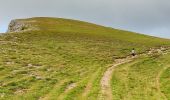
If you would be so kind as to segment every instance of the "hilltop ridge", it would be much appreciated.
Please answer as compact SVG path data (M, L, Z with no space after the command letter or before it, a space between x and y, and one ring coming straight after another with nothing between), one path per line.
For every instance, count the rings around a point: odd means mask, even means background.
M87 22L76 20L60 18L41 17L35 17L33 18L12 20L9 25L7 33L24 32L33 31L37 31L37 33L41 32L52 33L57 33L55 34L62 33L68 35L84 36L88 37L97 38L101 39L104 38L108 40L114 40L112 39L119 41L130 42L135 44L135 43L144 45L148 45L149 43L147 42L152 42L152 44L158 44L158 42L162 42L162 44L167 44L164 42L170 42L168 41L170 40L161 38L150 36L149 36L137 33L121 30L115 29L108 27L106 27L99 25ZM143 40L140 40L141 39Z

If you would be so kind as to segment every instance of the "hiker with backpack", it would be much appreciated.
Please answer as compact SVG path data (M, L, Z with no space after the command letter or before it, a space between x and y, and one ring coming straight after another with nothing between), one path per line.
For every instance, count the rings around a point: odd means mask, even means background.
M134 56L136 55L136 52L134 48L133 48L131 52L131 55Z

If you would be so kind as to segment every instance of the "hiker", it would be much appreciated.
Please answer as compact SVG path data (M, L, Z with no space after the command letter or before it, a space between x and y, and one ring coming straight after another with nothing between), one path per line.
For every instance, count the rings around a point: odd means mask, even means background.
M132 56L135 56L136 54L134 47L131 52Z

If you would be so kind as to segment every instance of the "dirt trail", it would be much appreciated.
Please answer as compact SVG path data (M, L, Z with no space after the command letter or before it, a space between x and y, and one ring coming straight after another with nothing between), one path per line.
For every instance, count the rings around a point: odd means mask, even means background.
M115 68L116 67L122 64L127 63L131 61L135 58L139 56L146 55L150 55L155 54L155 52L159 54L166 54L167 52L166 53L167 49L162 47L161 48L155 49L151 49L147 52L134 56L136 57L131 57L129 56L125 58L121 59L116 59L115 61L116 63L111 66L111 67L107 69L102 78L100 83L101 87L101 92L99 96L99 100L113 100L112 93L111 82L112 75ZM160 87L159 88L160 90Z
M157 89L163 98L164 100L168 100L166 96L161 90L160 82L160 78L163 72L168 68L170 67L164 67L158 74L156 78L156 81Z
M66 87L65 92L65 93L72 89L76 87L78 85L76 83L72 83L73 84L70 84Z
M101 85L101 95L99 97L100 100L112 100L113 99L112 96L112 89L110 83L112 76L112 74L115 68L116 67L122 64L127 63L131 61L132 61L133 58L127 57L128 58L121 59L117 59L115 64L114 64L109 68L107 70L104 74L102 78L100 83Z

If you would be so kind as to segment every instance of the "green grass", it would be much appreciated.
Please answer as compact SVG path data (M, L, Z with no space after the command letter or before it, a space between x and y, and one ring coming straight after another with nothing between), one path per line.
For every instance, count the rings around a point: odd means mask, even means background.
M170 56L169 55L163 58L164 60L163 64L164 62L166 65L164 68L164 70L162 70L162 73L160 77L160 85L161 91L168 100L170 99L170 83L169 85L170 81L170 63L169 62Z
M168 68L168 70L167 68L161 77L161 89L162 91L169 100L170 98L170 83L169 85L170 81L170 68Z
M169 94L170 94L168 81L169 83L169 77L170 73L169 72L169 68L167 68L164 72L164 70L168 65L169 67L169 62L167 62L170 57L169 53L168 55L157 57L159 58L145 57L139 58L132 62L121 66L116 68L114 72L113 71L112 83L111 81L112 87L112 92L115 100L124 100L122 99L131 100L168 100L170 99ZM160 77L159 75L160 73ZM166 99L165 97L166 95Z
M124 57L130 54L131 49L135 47L138 53L144 52L150 48L156 48L162 46L169 46L170 40L153 37L126 31L118 30L85 22L74 20L58 18L40 18L36 18L24 19L17 20L27 24L30 24L40 30L32 30L20 32L10 33L5 34L0 37L0 99L5 100L11 100L13 97L17 100L36 100L40 98L49 99L53 100L62 98L68 100L79 99L81 100L82 96L87 84L90 83L91 87L87 94L85 98L92 100L96 99L100 92L100 80L103 74L106 70L108 65L113 63L114 59ZM132 78L133 82L136 79L142 79L142 75L147 76L151 74L152 72L154 76L157 70L161 69L157 62L153 59L146 58L148 59L141 59L139 63L138 63L133 66L134 70L129 68L124 70L131 70L132 72L129 77L133 77L131 76L136 75L139 77ZM136 72L140 63L141 64L140 68L143 69L142 64L150 64L148 71L145 67L146 72L142 72L140 73ZM76 84L76 87L70 90L66 94L65 91L71 82ZM157 98L156 90L152 93L148 92L151 98ZM116 85L118 91L115 92L123 91L124 94L123 88ZM149 78L140 84L145 84L149 81L154 81ZM139 85L135 82L130 84L130 87L134 89L133 84ZM112 77L119 82L120 80L115 76ZM152 87L152 82L146 88ZM142 86L136 89L135 91L139 91ZM146 98L139 95L138 98ZM119 94L115 96L119 99ZM118 83L113 81L114 85ZM157 66L156 69L153 67ZM151 73L149 74L147 72L151 72ZM137 82L141 80L136 80Z

